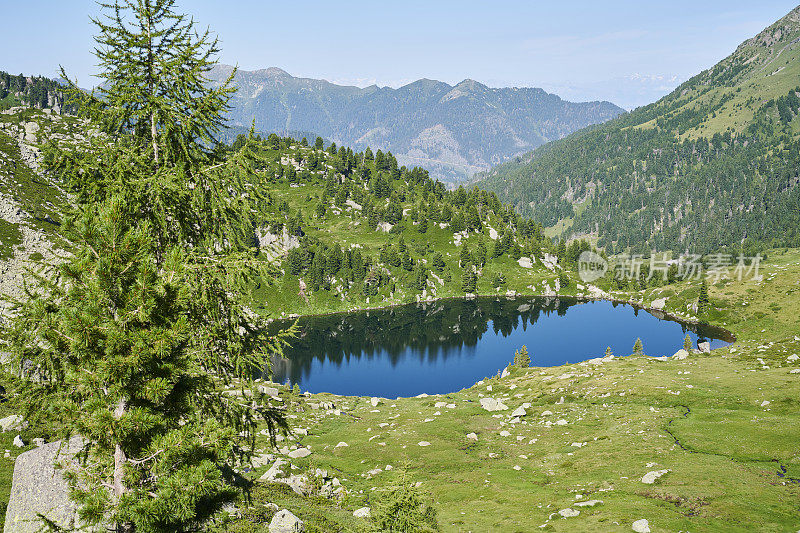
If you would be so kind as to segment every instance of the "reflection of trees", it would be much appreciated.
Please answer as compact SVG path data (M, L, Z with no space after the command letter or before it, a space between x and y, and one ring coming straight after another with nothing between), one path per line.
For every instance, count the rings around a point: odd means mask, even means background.
M339 365L354 358L371 359L380 355L387 355L392 365L396 365L404 355L415 354L422 361L446 360L465 346L474 347L486 332L491 320L494 333L508 336L517 328L535 324L541 315L556 312L562 317L575 301L554 298L521 299L493 298L480 298L472 300L452 300L344 314L301 318L299 324L302 331L285 352L286 359L273 363L274 380L298 382L301 376L308 376L313 359Z
M553 313L564 317L569 307L578 304L573 298L480 298L472 300L458 299L352 313L300 318L300 335L285 352L286 358L273 362L274 379L281 382L285 381L298 382L309 374L313 360L327 361L338 366L353 359L371 359L385 354L392 365L397 365L402 358L415 355L421 361L431 362L457 355L462 347L474 347L488 330L488 325L491 320L493 333L507 337L520 326L525 330L537 322L541 316ZM705 325L683 324L684 332L691 330L702 339L717 338L728 340L724 332ZM283 327L279 321L273 327Z

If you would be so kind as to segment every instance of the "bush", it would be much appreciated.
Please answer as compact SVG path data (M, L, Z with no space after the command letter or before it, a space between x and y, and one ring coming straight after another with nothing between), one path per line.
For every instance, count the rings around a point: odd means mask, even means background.
M398 533L427 533L439 530L435 508L424 500L419 491L409 483L404 482L399 485L390 488L380 496L373 510L373 521L379 531Z

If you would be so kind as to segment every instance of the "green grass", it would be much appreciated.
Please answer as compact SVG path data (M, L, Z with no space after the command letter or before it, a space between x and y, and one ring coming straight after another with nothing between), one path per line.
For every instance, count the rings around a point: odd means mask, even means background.
M784 254L773 252L763 270L764 281L729 281L710 286L714 324L727 326L738 336L734 346L705 355L694 354L684 361L626 357L597 366L579 365L513 371L509 378L492 380L442 397L386 399L375 409L367 399L316 394L294 410L293 425L310 429L301 442L314 451L307 460L294 461L302 466L321 466L336 472L352 495L351 508L372 504L376 490L394 481L396 468L401 468L435 498L443 531L532 531L543 525L550 531L630 530L633 520L648 518L652 531L793 531L800 526L797 510L800 484L788 481L800 477L800 374L788 373L800 363L786 361L789 355L800 352L800 341L794 340L800 303L800 252L792 250ZM679 312L697 296L694 283L680 283L665 289L626 294L629 299L668 297L668 307ZM505 397L510 409L496 418L479 407L480 396ZM580 509L580 516L566 519L552 513L592 498L604 503ZM311 409L308 402L334 401L342 415ZM510 423L509 411L526 402L533 405L519 423ZM650 470L671 470L652 486L640 480ZM395 467L368 479L365 472L388 465ZM437 401L455 404L456 408L434 407ZM465 438L470 431L478 434L478 442ZM563 426L553 424L560 418L569 422ZM349 447L334 448L342 440ZM534 363L537 348L530 346ZM424 439L432 446L419 447ZM777 302L780 312L769 308Z

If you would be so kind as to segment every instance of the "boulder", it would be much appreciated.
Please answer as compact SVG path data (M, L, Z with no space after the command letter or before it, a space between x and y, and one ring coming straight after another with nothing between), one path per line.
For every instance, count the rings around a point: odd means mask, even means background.
M467 440L468 439L476 441L478 440L478 437L476 433L473 432L466 435Z
M508 369L508 367L507 367L505 368L504 368L500 377L503 378L504 378L510 375L510 373Z
M489 397L485 397L480 399L481 408L482 407L489 412L506 410L509 408L500 401L496 399Z
M279 478L282 478L285 474L284 470L289 466L289 462L286 459L278 458L273 464L268 471L263 474L259 479L262 481L274 481Z
M655 300L651 302L651 308L659 310L663 309L666 305L667 299L665 298L661 298Z
M707 340L702 342L698 343L698 349L699 349L701 353L710 353L711 349L710 348L710 344Z
M290 451L287 455L293 459L297 459L306 457L310 455L312 451L307 448L300 448Z
M284 509L277 512L273 517L268 528L269 533L302 533L306 531L303 523L299 518L289 511Z
M373 407L377 407L380 403L380 399L376 397L372 397L370 400L370 402Z
M559 515L565 518L574 517L578 516L581 513L578 510L570 508L566 508L559 511Z
M0 428L2 432L15 431L19 431L23 429L26 425L22 416L18 415L11 415L4 418L0 419Z
M516 409L516 410L512 412L511 416L514 417L521 417L526 415L527 413L526 409L521 406Z
M14 467L12 486L5 520L4 531L18 533L32 533L40 531L44 525L38 515L44 516L60 527L67 529L85 526L79 522L76 503L70 502L68 485L60 470L55 468L54 463L58 461L68 461L83 447L83 440L79 437L74 437L65 444L61 441L55 441L21 454L17 457ZM86 531L100 531L104 528L97 528Z
M259 385L258 388L259 392L267 395L273 398L279 398L279 390L276 388L263 385Z
M287 485L297 494L304 497L312 494L314 488L307 476L303 475L291 475L286 478L276 480L276 481Z
M363 507L358 509L353 512L353 516L359 518L370 518L371 516L371 511L370 507Z
M632 525L632 530L637 533L650 533L650 529L648 520L644 519L636 520Z
M659 470L657 471L653 471L649 472L642 477L642 482L646 484L653 484L657 480L664 475L670 471L668 470Z
M20 435L16 435L13 441L13 444L15 447L22 448L26 446L26 443L22 440Z
M684 349L679 349L673 356L674 359L682 360L687 358L689 356L689 352L688 352Z

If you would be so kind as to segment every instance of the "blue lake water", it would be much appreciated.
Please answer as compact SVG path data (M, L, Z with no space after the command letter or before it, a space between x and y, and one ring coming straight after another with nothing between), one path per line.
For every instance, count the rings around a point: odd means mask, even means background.
M608 345L616 356L629 355L637 337L642 339L645 353L650 356L672 355L682 347L684 336L689 333L694 343L709 339L713 348L726 345L726 333L712 328L676 322L627 305L604 301L584 302L560 298L480 298L473 300L449 300L369 311L303 318L299 321L301 332L282 358L273 362L274 381L299 384L302 390L349 395L392 397L454 392L470 386L482 378L495 375L513 360L514 352L523 345L527 346L533 366L557 366L603 356Z

